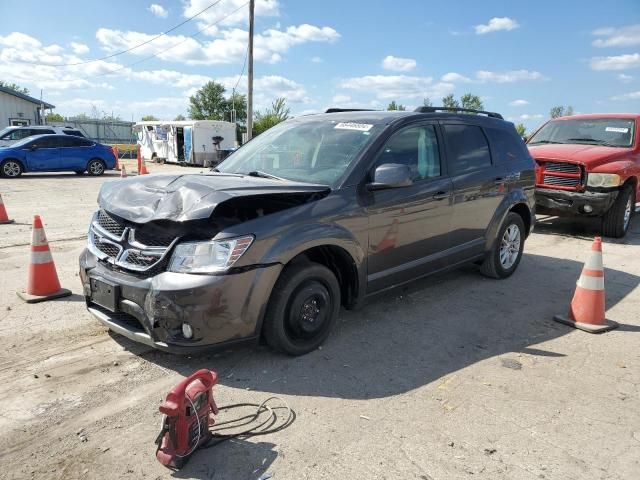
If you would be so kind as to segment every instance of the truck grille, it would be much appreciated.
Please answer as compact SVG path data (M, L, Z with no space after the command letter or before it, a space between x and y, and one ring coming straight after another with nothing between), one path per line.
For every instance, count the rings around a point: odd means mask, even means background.
M548 187L566 190L576 190L583 185L583 171L581 166L576 164L561 162L538 162L539 168L537 186L544 187Z
M154 232L147 232L143 226L131 227L123 221L101 209L94 215L88 237L88 247L91 252L109 265L116 265L122 269L150 276L160 273L165 270L168 262L167 256L171 247L179 238L159 235Z

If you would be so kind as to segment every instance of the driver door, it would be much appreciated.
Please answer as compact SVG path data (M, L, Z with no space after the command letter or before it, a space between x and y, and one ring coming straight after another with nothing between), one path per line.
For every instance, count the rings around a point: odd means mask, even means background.
M54 171L61 168L60 151L60 137L56 135L45 135L34 140L27 146L25 146L26 151L26 162L30 171Z
M446 259L442 254L450 245L449 231L451 227L452 207L452 183L444 168L436 125L426 123L406 127L393 134L378 154L374 168L383 164L394 163L408 165L413 174L413 182L410 186L367 192L369 223L368 266L368 293L390 287L446 266Z

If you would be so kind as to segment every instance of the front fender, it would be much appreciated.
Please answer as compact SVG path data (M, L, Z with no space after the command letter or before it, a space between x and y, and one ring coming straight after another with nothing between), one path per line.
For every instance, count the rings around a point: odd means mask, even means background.
M497 238L498 232L508 213L517 205L523 205L528 209L531 219L531 226L535 220L535 213L534 209L535 201L533 197L533 192L530 198L525 191L518 189L509 192L504 198L496 210L487 230L485 238L485 252L489 251L493 246Z
M636 162L629 160L620 160L615 162L605 163L588 171L588 173L611 173L620 175L623 184L629 177L640 175L640 165Z

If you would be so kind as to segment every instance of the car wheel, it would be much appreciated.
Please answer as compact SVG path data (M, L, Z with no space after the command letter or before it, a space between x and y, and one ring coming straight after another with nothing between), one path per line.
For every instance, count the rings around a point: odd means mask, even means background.
M0 167L0 172L3 177L16 178L20 176L23 172L22 164L19 161L10 159L3 162Z
M605 214L602 219L602 233L606 236L616 238L624 237L628 229L635 205L634 191L631 185L626 185L620 192L612 206Z
M525 237L525 228L522 218L516 213L510 212L507 216L500 229L491 250L487 255L480 267L481 273L486 276L499 279L509 277L516 269L519 264L523 252Z
M103 161L98 159L93 159L88 162L87 167L87 171L90 175L95 176L99 176L103 174L105 170L105 165Z
M285 268L275 285L266 312L263 332L267 343L273 348L293 356L302 355L317 349L327 337L338 315L340 304L340 287L334 274L326 267L317 263L305 262L291 265Z

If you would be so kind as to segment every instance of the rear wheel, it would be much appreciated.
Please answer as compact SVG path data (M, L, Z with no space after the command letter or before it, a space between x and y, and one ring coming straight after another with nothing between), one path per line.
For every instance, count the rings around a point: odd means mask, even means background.
M514 212L510 212L505 219L492 248L481 265L480 270L483 275L497 279L509 277L516 269L520 262L523 251L525 236L525 228L522 218Z
M635 197L632 185L626 185L620 192L611 208L605 214L602 219L602 233L606 236L616 238L624 237L628 229L635 205Z
M105 165L103 161L99 159L93 159L88 162L87 167L87 171L90 175L95 176L99 176L103 174L105 170Z
M4 161L0 166L0 173L2 177L16 178L20 176L23 172L23 168L21 163L16 160L9 159Z
M335 275L325 266L310 262L292 264L283 271L274 288L266 311L264 326L264 335L267 342L272 348L295 356L305 354L318 348L327 337L338 315L340 304L340 288Z

